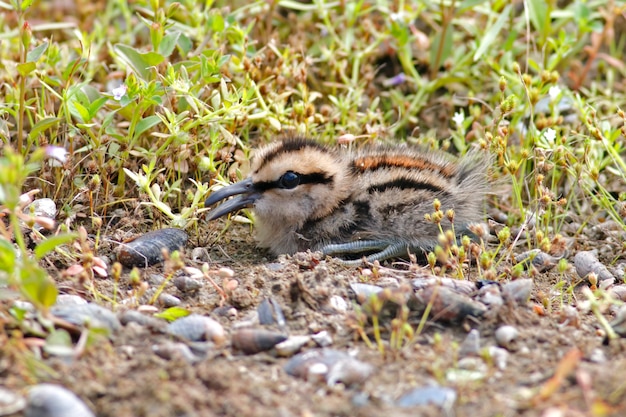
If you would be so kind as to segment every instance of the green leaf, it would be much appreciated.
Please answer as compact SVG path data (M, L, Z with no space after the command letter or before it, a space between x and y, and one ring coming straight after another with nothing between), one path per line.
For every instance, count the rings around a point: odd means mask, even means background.
M33 62L25 62L27 63L22 63L17 65L17 69L19 74L23 76L26 76L36 69L36 64Z
M15 250L13 246L9 241L2 237L0 237L0 270L10 274L14 272L16 259L16 254Z
M48 42L45 42L28 52L26 59L27 62L35 62L39 60L39 59L47 49L49 45Z
M81 104L75 100L70 100L68 103L69 109L71 114L82 122L86 123L90 121L90 115L86 107Z
M21 4L21 10L24 11L29 8L32 4L34 0L23 0Z
M161 120L158 116L155 115L146 117L138 122L133 136L137 137L149 129L155 126L161 122Z
M430 57L431 65L435 65L440 66L445 62L452 52L453 25L450 25L447 29L445 33L445 37L442 39L441 33L437 33L432 44ZM443 44L439 58L437 63L437 56L439 53L440 43L443 42Z
M474 62L478 61L485 51L487 51L499 37L499 35L507 21L509 17L510 12L513 6L509 4L501 11L499 16L495 23L488 29L480 42L480 44L474 55L473 60Z
M191 51L193 47L193 43L187 35L183 34L182 33L178 41L178 45L182 52L183 56L185 56Z
M46 341L44 347L44 351L50 355L63 356L70 356L74 354L73 343L70 334L66 330L62 329L55 329L46 337Z
M54 117L48 117L41 120L34 125L27 136L31 139L36 138L39 134L55 126L59 123L61 119Z
M58 291L53 280L49 277L45 271L36 264L32 262L27 262L20 271L20 282L19 284L21 292L34 304L39 308L48 308L55 304Z
M97 113L99 109L103 107L109 99L108 97L101 97L91 102L91 103L88 108L89 113L90 115L90 119L91 119L96 116Z
M174 32L168 34L164 36L159 45L159 52L162 56L167 57L171 55L182 33L178 31Z
M60 235L50 237L41 242L35 247L34 252L36 259L39 260L49 253L53 251L56 247L70 242L77 238L77 234L73 233L68 233L64 234L58 234Z
M156 52L150 52L142 53L129 46L121 44L118 44L113 47L115 51L121 59L125 61L142 79L149 81L151 78L149 68L157 66L164 61L164 57Z
M547 34L545 33L548 22L549 24L548 15L548 7L547 3L543 0L528 0L526 3L528 7L528 10L531 22L534 27L540 34L543 39Z
M223 31L225 27L225 23L223 18L221 14L215 13L211 15L210 15L208 19L207 23L213 32L221 32Z
M188 316L190 313L190 311L180 307L172 307L162 312L154 314L155 317L162 318L170 322L180 318Z
M469 9L472 9L477 6L481 4L486 2L488 0L465 0L458 6L457 13L460 13L459 14Z

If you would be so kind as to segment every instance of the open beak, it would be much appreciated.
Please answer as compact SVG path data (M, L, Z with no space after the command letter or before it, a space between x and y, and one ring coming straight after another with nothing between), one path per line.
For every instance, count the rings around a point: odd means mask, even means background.
M205 201L205 208L231 196L235 197L221 204L209 213L207 219L210 221L218 218L222 216L240 209L252 206L256 200L260 197L260 193L254 189L253 183L251 177L239 182L222 188L212 193Z

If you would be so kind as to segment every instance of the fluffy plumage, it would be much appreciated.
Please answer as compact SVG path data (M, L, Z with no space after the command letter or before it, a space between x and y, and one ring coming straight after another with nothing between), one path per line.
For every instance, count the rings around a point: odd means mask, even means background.
M288 254L309 249L351 258L366 255L369 261L400 257L406 257L408 253L431 249L436 244L439 230L435 224L425 221L424 215L433 212L433 200L440 199L442 210L455 209L455 231L464 231L469 224L481 221L485 196L489 188L487 177L488 159L475 152L459 159L442 152L426 152L406 146L373 146L354 151L328 148L306 138L291 138L262 147L254 156L249 177L240 182L223 188L210 195L205 204L209 206L230 196L237 195L210 212L209 221L243 207L253 207L256 219L256 238L260 246L267 248L274 254Z

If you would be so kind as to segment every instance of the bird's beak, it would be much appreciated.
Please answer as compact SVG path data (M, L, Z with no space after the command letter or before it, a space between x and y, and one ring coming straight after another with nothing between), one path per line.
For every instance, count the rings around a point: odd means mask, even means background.
M249 178L222 188L212 193L205 201L205 208L231 196L237 196L218 206L209 213L207 219L210 221L218 218L222 216L240 209L252 206L256 200L260 197L260 193L254 189L252 179Z

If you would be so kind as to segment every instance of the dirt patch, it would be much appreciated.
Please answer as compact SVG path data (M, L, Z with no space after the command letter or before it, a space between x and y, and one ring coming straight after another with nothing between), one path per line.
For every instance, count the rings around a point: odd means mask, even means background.
M585 301L578 289L569 297L563 297L564 304L578 306L569 322L563 322L563 311L553 295L560 276L550 272L535 275L530 302L504 306L485 318L443 322L427 321L423 331L400 349L389 348L390 319L381 322L385 353L367 346L355 331L353 283L367 283L392 288L407 286L416 276L425 275L422 266L386 265L376 270L343 266L335 260L310 253L272 259L255 250L247 228L233 226L220 245L209 246L208 254L214 278L219 284L218 267L232 268L238 286L223 303L212 284L204 281L199 289L184 293L168 282L163 291L180 299L180 306L199 314L212 316L230 333L248 322L259 329L256 309L263 300L272 299L286 318L284 326L272 325L264 327L288 335L312 335L326 330L333 342L326 348L349 353L375 369L367 380L347 386L341 383L329 385L319 379L309 381L288 375L284 368L290 358L277 357L273 351L248 356L233 350L228 342L220 346L210 342L201 342L202 359L192 361L175 352L167 358L155 354L155 348L176 341L172 336L133 321L114 333L111 338L97 337L78 358L64 359L44 354L41 363L46 368L28 368L25 354L3 355L1 373L6 387L20 392L33 383L46 381L60 383L81 397L98 416L315 416L441 415L509 415L542 416L549 410L568 416L587 415L622 415L626 401L626 390L621 376L626 372L626 342L621 338L608 343L594 316L581 309ZM98 279L94 284L102 299L111 298L116 290L116 304L98 302L118 312L137 308L132 295L136 288L127 283L128 270L115 290L111 280ZM418 387L445 386L454 392L452 403L398 407L398 399ZM506 323L518 332L512 343L498 352L506 357L500 365L492 351L497 345L494 331ZM479 349L472 354L463 353L463 344L471 328L480 334ZM162 264L141 272L146 283L162 274ZM422 314L414 314L408 321L415 330ZM307 351L321 349L311 341L301 349ZM333 304L338 299L346 301L345 311ZM373 339L371 323L364 325L365 332ZM476 272L472 267L467 279L476 281ZM94 294L82 293L91 300ZM546 305L548 298L556 305Z

